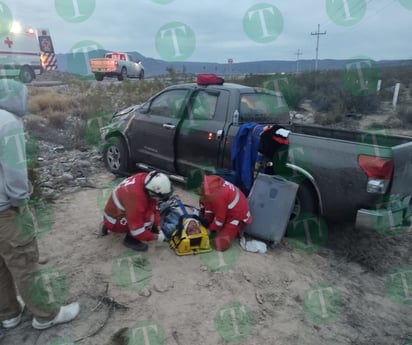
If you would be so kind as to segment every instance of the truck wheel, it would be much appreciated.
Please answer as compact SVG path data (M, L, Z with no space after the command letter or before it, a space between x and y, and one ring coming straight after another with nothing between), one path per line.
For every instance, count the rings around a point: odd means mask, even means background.
M21 68L20 75L20 80L24 83L30 83L35 77L33 70L28 66L24 66Z
M142 80L144 79L144 70L141 70L140 74L139 75L139 79Z
M108 143L105 146L103 152L104 161L106 168L114 174L120 175L124 175L128 170L128 152L126 146L124 142L121 138L117 137L112 137L108 139Z
M104 74L99 73L95 73L95 79L98 81L102 81L104 78Z
M127 78L127 71L125 67L124 66L121 70L121 74L118 75L118 80L121 81L122 81Z
M308 182L302 182L299 186L297 193L294 207L291 216L291 220L299 216L300 215L308 213L313 214L318 214L319 211L318 206L318 199L314 189Z

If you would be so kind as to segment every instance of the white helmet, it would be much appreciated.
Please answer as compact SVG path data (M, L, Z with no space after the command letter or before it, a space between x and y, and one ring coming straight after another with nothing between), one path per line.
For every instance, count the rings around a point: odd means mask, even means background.
M171 196L173 192L171 183L167 175L160 173L156 171L149 172L144 181L144 186L150 197L160 200L167 200Z

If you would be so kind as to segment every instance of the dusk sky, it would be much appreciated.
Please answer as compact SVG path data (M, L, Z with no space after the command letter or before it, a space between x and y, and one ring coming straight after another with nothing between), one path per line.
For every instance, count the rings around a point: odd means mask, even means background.
M2 0L0 4L0 26L4 27L5 13L9 10L13 19L25 26L50 29L56 53L68 53L76 49L91 50L96 47L114 51L136 51L147 57L172 61L191 61L224 63L231 59L236 62L271 60L315 59L317 38L319 38L319 59L345 59L362 56L375 60L398 59L412 59L412 46L410 40L412 29L412 0L277 0L263 1L241 0L210 0L206 1L186 0L47 0L38 1L18 0Z

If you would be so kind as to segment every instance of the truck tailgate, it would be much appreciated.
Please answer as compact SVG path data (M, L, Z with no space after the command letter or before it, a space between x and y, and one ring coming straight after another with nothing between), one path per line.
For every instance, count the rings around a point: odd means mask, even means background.
M112 71L116 70L116 67L115 60L103 58L98 58L90 60L91 71L101 71L103 72L108 71Z
M397 194L402 197L408 195L412 195L412 138L411 141L406 143L401 144L393 147L394 171L393 179L392 184L390 190L390 194Z

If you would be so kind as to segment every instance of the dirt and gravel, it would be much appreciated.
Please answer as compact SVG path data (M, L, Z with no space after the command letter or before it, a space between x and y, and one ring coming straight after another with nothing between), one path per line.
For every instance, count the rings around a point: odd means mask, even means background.
M353 230L352 225L342 224L329 226L319 247L308 247L306 238L284 238L280 244L269 248L265 254L244 251L236 242L226 253L212 252L198 255L178 256L166 243L150 242L148 251L144 253L129 251L122 243L122 234L111 234L101 237L98 230L102 217L102 207L114 184L114 176L106 171L102 164L88 178L93 179L93 186L87 185L73 192L62 192L57 198L39 206L34 205L43 272L52 272L55 279L49 290L56 303L80 302L81 308L80 316L72 322L42 331L31 329L32 314L26 309L21 325L14 329L2 332L1 345L141 345L213 345L226 344L263 345L397 345L412 344L412 227L405 227L389 234ZM183 185L175 185L176 194L189 204L197 205L197 198L184 190Z
M38 345L65 344L166 344L175 345L203 344L210 345L235 343L252 345L297 344L375 344L384 345L406 344L412 340L411 294L412 290L411 270L412 227L395 236L356 232L349 226L336 226L328 230L328 239L325 246L314 252L300 250L286 239L263 254L246 252L236 244L226 253L222 255L215 251L195 256L177 256L167 243L151 242L147 254L130 251L122 245L122 236L113 234L103 237L98 234L98 226L101 220L101 206L113 178L111 174L101 172L96 177L101 188L91 188L63 196L53 204L53 226L40 239L41 259L48 262L41 267L56 270L69 287L57 297L64 302L80 301L82 313L71 323L40 332L31 328L31 314L26 310L21 326L6 332L1 344ZM195 203L196 199L176 185L176 192L187 203Z

